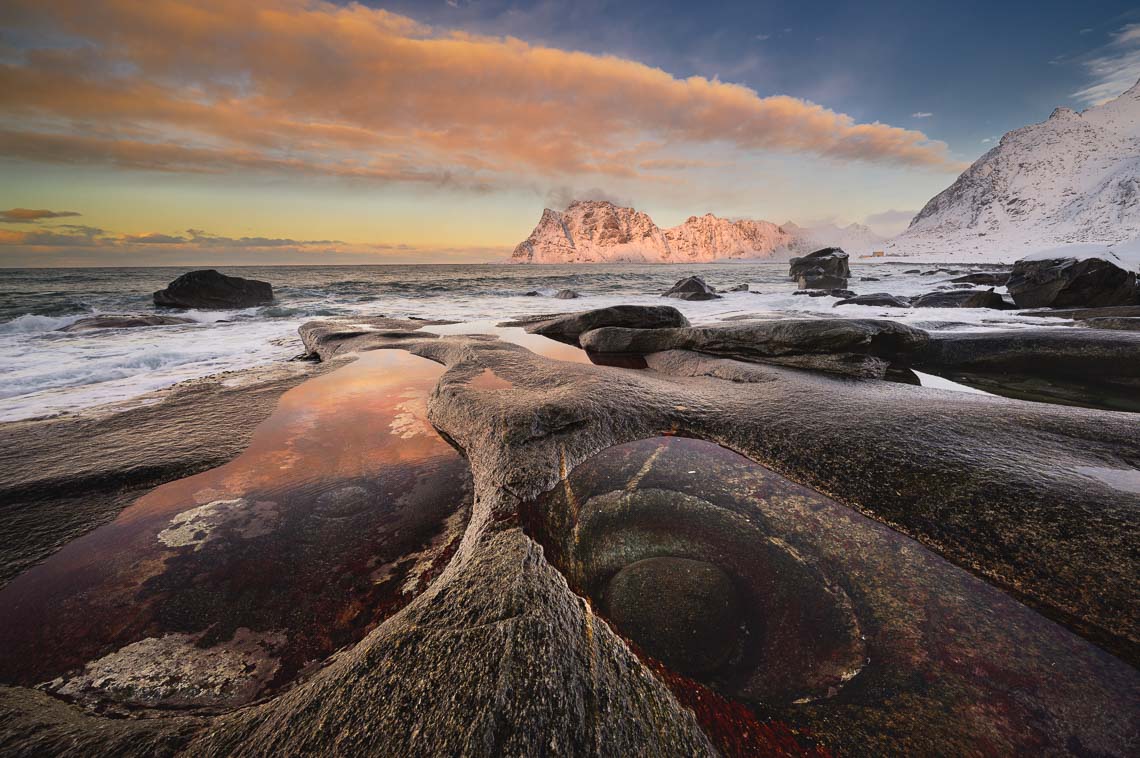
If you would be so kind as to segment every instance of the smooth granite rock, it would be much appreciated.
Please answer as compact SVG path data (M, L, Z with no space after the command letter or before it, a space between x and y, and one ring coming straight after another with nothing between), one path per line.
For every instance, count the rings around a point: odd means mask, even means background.
M580 336L579 343L589 351L600 353L628 353L643 354L680 349L748 361L765 362L857 376L883 377L892 363L905 363L908 355L922 348L928 339L925 333L892 321L829 319L795 319L774 321L725 324L715 326L649 330L609 327L593 330Z
M571 344L577 344L580 334L602 327L625 327L641 329L675 328L689 326L689 322L682 313L672 306L654 306L620 305L549 318L535 323L528 323L524 327L528 332L538 334Z

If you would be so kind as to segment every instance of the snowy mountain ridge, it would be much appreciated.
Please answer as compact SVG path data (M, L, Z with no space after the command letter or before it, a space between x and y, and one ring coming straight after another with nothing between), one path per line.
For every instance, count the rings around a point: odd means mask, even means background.
M908 229L886 245L890 255L925 255L940 253L943 260L993 259L1012 260L1036 250L1070 244L1096 243L1110 245L1140 237L1140 82L1114 100L1079 113L1068 108L1056 108L1046 121L1005 133L999 144L976 161L951 186L931 199L912 221Z

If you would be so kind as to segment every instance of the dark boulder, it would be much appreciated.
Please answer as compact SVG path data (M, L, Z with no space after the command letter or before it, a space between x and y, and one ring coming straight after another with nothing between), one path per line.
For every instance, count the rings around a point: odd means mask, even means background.
M844 305L859 305L881 307L910 308L911 304L907 298L892 295L888 293L870 293L847 298L835 303L833 307Z
M870 282L874 282L881 280L877 277L873 277L865 276L859 278L859 281Z
M958 308L978 308L1005 309L1009 307L1000 295L991 290L955 290L927 293L912 299L911 303L913 307Z
M789 275L793 279L829 277L835 279L841 279L845 280L851 276L848 254L838 247L830 247L817 250L805 256L790 259ZM832 286L844 286L845 283Z
M213 269L188 272L175 279L168 287L152 294L156 306L180 308L244 308L273 302L272 286L267 282L224 275Z
M1058 258L1038 260L1021 260L1016 263L1006 285L1016 304L1022 308L1059 307L1102 307L1140 304L1137 288L1136 272L1127 269L1122 262L1107 252L1104 258Z
M524 327L527 332L541 335L572 344L577 344L579 335L585 332L603 327L627 327L641 329L652 329L686 327L690 324L683 314L672 306L621 305L553 317L541 322L529 324Z
M680 349L751 362L771 363L863 377L882 378L892 365L905 365L910 354L925 347L927 336L925 332L892 321L843 319L794 319L777 321L745 322L712 326L649 330L606 327L587 332L580 336L579 343L590 352L644 354Z
M556 299L576 299L582 296L574 290L564 289L557 292L553 297Z
M733 292L748 292L750 289L748 283L743 283L745 284L740 284L733 287L726 291Z
M1003 271L999 272L975 272L953 278L950 282L992 286L1005 286L1010 277L1010 271Z
M56 331L65 332L76 332L100 329L115 329L170 325L194 323L192 319L178 317L146 314L128 315L115 315L107 314L81 319Z
M840 289L846 287L847 283L847 279L842 277L838 277L823 273L822 269L817 268L800 275L797 279L797 284L800 289Z
M715 289L710 286L699 276L691 276L680 280L661 296L694 301L717 299L723 297L715 293Z

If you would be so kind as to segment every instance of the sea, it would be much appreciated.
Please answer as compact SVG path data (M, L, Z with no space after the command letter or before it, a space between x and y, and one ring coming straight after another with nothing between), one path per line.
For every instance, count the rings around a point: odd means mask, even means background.
M1062 324L1060 320L1019 316L1015 312L978 309L901 309L855 306L834 307L835 298L798 295L785 263L721 263L705 265L400 265L223 267L222 273L267 281L274 286L274 304L238 310L166 312L193 319L193 324L70 332L58 331L82 318L98 314L156 313L151 296L188 268L149 268L0 269L0 422L45 417L130 400L190 379L290 360L303 351L297 328L309 320L381 316L441 319L488 325L520 316L581 310L619 304L670 304L697 324L753 314L767 318L792 318L806 314L848 318L888 318L927 328L971 330ZM878 292L913 296L951 286L950 278L981 266L854 262L849 288L860 294ZM697 274L724 294L721 299L693 302L662 298L661 294L681 278ZM554 299L554 294L568 288L582 295L574 300ZM746 283L750 292L724 291Z

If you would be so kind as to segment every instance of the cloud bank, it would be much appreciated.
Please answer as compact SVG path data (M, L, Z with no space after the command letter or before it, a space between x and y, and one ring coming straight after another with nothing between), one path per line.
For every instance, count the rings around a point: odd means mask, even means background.
M582 175L630 178L688 169L673 147L716 145L747 151L799 153L828 159L957 171L945 145L917 131L876 123L864 124L816 104L784 95L764 97L746 87L701 77L679 78L636 61L532 45L518 39L480 36L431 28L385 10L309 0L253 0L237 3L219 0L105 0L94 13L87 0L9 0L0 11L0 20L23 46L9 49L0 68L0 156L39 162L192 173L251 171L329 176L371 181L429 183L476 189Z
M213 234L199 229L189 229L179 235L156 232L117 234L95 227L80 225L61 225L22 230L0 229L0 266L69 265L77 266L122 265L144 256L152 265L211 265L324 263L351 264L405 262L429 256L436 262L483 262L501 260L509 254L509 248L420 246L395 243L349 243L337 240L314 240L260 237L233 237Z

